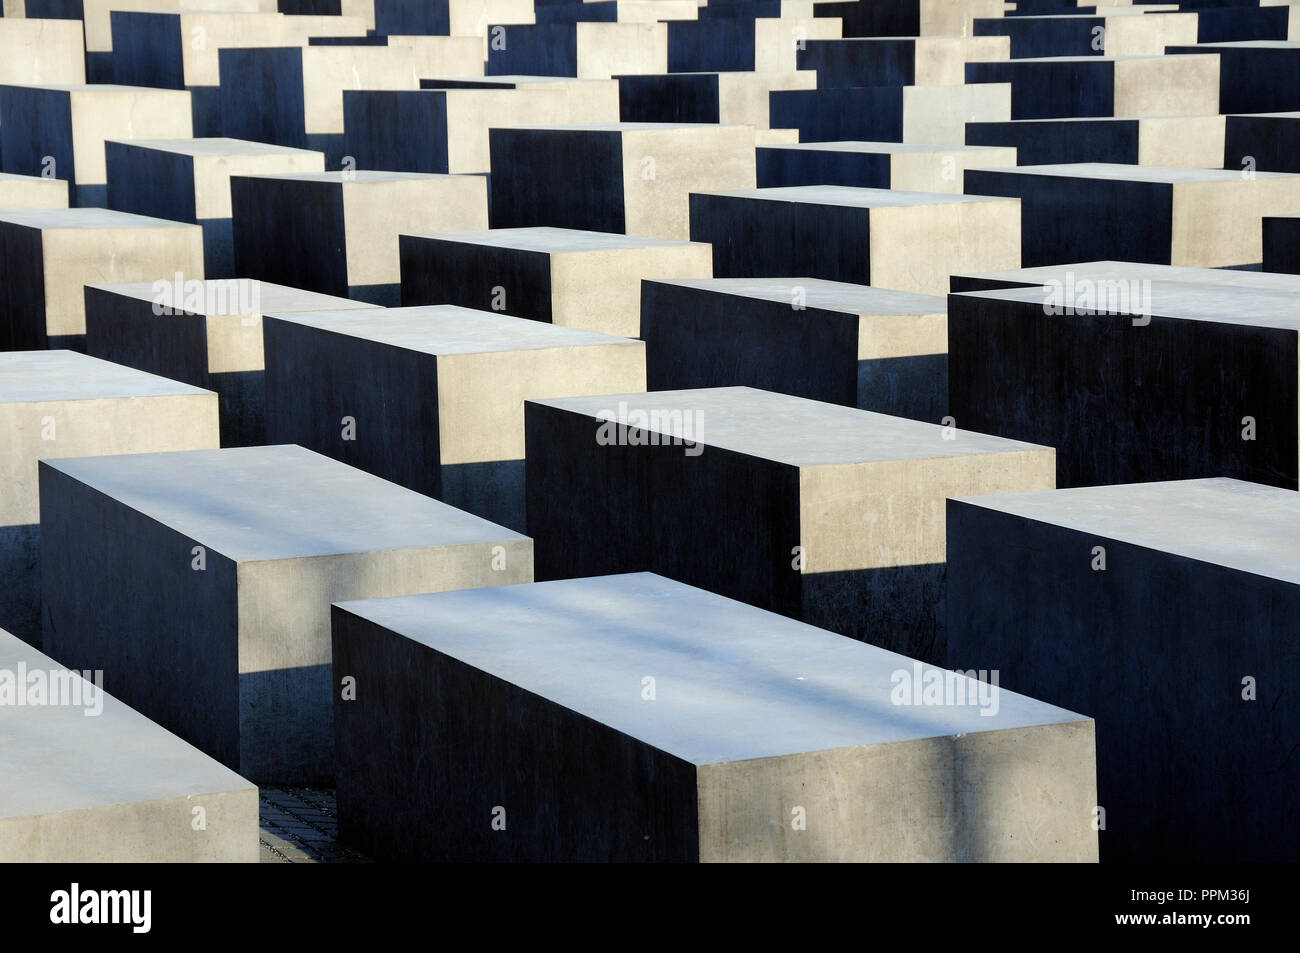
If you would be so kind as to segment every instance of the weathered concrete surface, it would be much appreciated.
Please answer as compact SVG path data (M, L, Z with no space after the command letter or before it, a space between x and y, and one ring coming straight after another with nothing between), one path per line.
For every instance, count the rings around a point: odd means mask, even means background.
M620 120L626 122L691 122L753 125L758 131L769 128L769 93L775 90L812 89L817 86L817 76L808 70L783 72L701 72L619 76Z
M1297 396L1300 321L1294 308L1296 290L1267 290L1252 279L1277 277L1225 270L1222 284L1200 284L1193 278L1163 281L1158 270L1145 279L1132 265L1116 270L1103 263L1034 270L1024 277L1036 285L949 295L948 317L950 402L955 419L965 427L1056 447L1059 487L1227 476L1296 490L1300 461Z
M974 35L983 37L1006 36L1011 42L1010 55L1015 58L1066 56L1085 57L1164 56L1166 46L1176 44L1194 44L1199 40L1197 12L1144 12L1142 8L1118 9L1112 6L1106 11L1114 15L1061 15L1057 13L1038 16L1011 16L975 20Z
M262 314L325 310L374 309L378 306L249 279L195 282L179 287L172 281L86 286L87 354L215 391L220 399L221 447L266 444Z
M1222 167L1232 169L1247 169L1277 172L1300 172L1300 111L1226 116L1225 146Z
M1298 777L1293 755L1300 717L1289 677L1300 665L1295 633L1300 621L1300 497L1296 493L1233 480L1211 480L1107 486L948 501L949 666L998 669L1003 686L1096 717L1099 803L1107 812L1100 838L1102 859L1234 862L1291 859L1300 851L1300 815L1292 793Z
M97 208L0 210L0 315L0 348L18 350L65 347L84 351L85 321L83 286L88 283L170 279L179 273L187 280L204 278L202 231L198 226Z
M41 646L39 540L38 460L103 454L216 448L218 444L216 395L206 391L68 351L0 352L0 444L6 449L0 456L0 615L0 626L35 646Z
M267 438L274 442L294 442L522 532L524 526L524 400L615 392L645 387L645 346L641 342L449 305L378 310L268 316L265 322Z
M1258 264L1262 259L1261 218L1268 213L1300 212L1300 176L1262 172L1247 176L1237 169L1193 169L1098 163L1076 163L996 169L970 169L964 175L968 192L1017 197L1020 201L1024 266L1034 266L1112 258L1139 262L1212 267Z
M1050 448L743 387L539 400L526 402L528 532L535 539L539 579L649 570L927 661L943 659L943 499L952 495L1054 487L1054 454Z
M921 295L810 278L644 280L641 287L642 336L647 346L647 387L653 391L741 385L936 423L947 414L946 300L939 296Z
M3 171L28 175L45 175L68 180L75 205L105 207L107 196L105 141L136 138L181 138L193 135L189 92L115 85L44 85L0 86L0 154L3 158Z
M921 672L921 663L653 575L635 574L341 604L334 608L335 671L356 674L357 700L336 702L340 836L373 856L404 860L505 861L1093 861L1098 847L1089 813L1096 793L1092 722L1078 715L1000 690L996 716L971 704L892 706L898 673Z
M69 208L68 181L48 177L0 173L0 208L8 209L51 208Z
M107 141L108 208L203 226L205 273L210 278L236 278L234 264L230 176L324 171L324 156L319 152L226 138L189 138L170 140Z
M333 776L329 602L531 580L531 543L520 535L299 447L248 448L42 461L40 473L45 650L69 666L103 668L108 691L252 781L321 784Z
M231 177L235 270L242 276L383 305L397 305L400 297L399 235L487 228L487 187L484 177L392 172L342 171Z
M689 238L690 194L703 190L753 188L755 180L754 133L751 127L655 123L597 123L544 128L490 130L492 162L491 221L494 228L542 225L679 239Z
M988 62L1010 59L1013 43L1009 37L985 35L919 37L860 37L824 40L805 40L797 54L798 69L816 72L818 88L909 86L962 86L965 81L965 65L969 62Z
M1300 109L1300 40L1293 38L1289 40L1250 40L1168 47L1167 54L1210 54L1219 56L1221 74L1220 93L1216 111L1223 113L1262 113ZM1169 56L1174 59L1184 58L1179 56Z
M0 681L7 682L9 691L30 689L32 682L18 683L36 673L45 685L64 684L38 705L16 704L12 698L0 705L0 774L7 780L0 795L0 863L192 862L256 862L258 851L258 798L255 786L95 686L93 674L69 673L72 681L62 682L66 669L0 628Z
M625 337L639 337L641 332L641 285L644 278L706 278L712 276L712 253L708 244L548 227L538 227L401 236L402 305L452 304Z
M25 19L10 14L0 20L0 84L19 84L24 85L48 83L82 84L86 82L83 32L80 24L73 20L59 19Z
M692 240L712 243L715 277L774 277L800 275L928 294L944 293L951 272L1017 267L1020 263L1019 199L829 186L805 186L722 192L693 192L690 198Z
M887 142L842 141L825 143L817 142L760 147L756 151L758 188L813 185L833 185L924 192L962 193L964 170L968 168L995 168L1016 165L1016 148Z

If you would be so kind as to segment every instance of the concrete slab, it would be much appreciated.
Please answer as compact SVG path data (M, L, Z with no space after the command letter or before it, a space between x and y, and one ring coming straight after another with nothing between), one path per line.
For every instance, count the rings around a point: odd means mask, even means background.
M813 185L831 185L911 191L961 193L963 189L963 175L966 168L995 168L1016 165L1016 148L884 142L843 141L804 143L758 148L756 152L757 182L759 188Z
M210 392L68 351L0 351L0 440L7 450L0 460L0 562L0 626L36 647L41 646L38 460L117 453L216 448L218 444L216 396Z
M712 276L712 253L708 244L548 227L401 236L402 270L402 303L406 306L447 303L548 322L557 325L625 337L641 336L641 285L644 278L707 278Z
M1134 118L1093 117L970 123L966 126L966 143L990 146L1009 146L1017 149L1018 161L1024 165L1091 162L1206 169L1224 167L1226 117L1219 115Z
M262 314L326 310L374 309L378 306L250 279L196 281L178 285L175 281L90 285L85 290L87 325L86 348L90 355L215 391L220 397L221 447L266 444Z
M1225 116L1225 147L1222 164L1224 168L1281 172L1300 172L1300 111Z
M70 672L7 632L0 630L0 681L24 695L21 703L12 697L0 706L0 728L7 742L0 750L0 771L9 780L0 796L0 863L193 862L256 862L258 850L258 798L255 786L103 691L92 673ZM48 686L50 691L36 704L30 696L34 685Z
M400 295L399 235L487 228L488 220L487 189L484 177L373 171L347 171L231 177L235 269L238 274L284 285L385 305L397 305Z
M1221 60L1221 85L1217 111L1225 114L1284 111L1300 109L1300 39L1283 40L1250 40L1167 47L1166 54L1216 54Z
M1261 221L1265 213L1300 212L1300 176L1262 172L1247 176L1235 169L1190 169L1099 163L1075 163L996 169L973 169L965 172L965 188L975 193L1019 197L1024 266L1034 266L1110 258L1162 264L1214 267L1257 264L1262 260Z
M1263 220L1263 267L1265 271L1300 274L1300 216L1266 216Z
M943 658L943 501L947 495L1054 487L1054 451L1046 447L744 387L531 400L526 403L528 533L536 540L538 579L648 570L928 661Z
M969 703L907 707L891 704L901 678L926 671L919 663L649 573L340 604L333 609L336 667L385 690L338 703L340 835L375 856L402 860L625 861L855 861L1094 860L1097 836L1089 824L1095 764L1090 720L1001 690L996 715ZM429 825L429 810L464 819L449 829ZM469 693L505 716L484 719ZM984 792L979 798L954 796L954 788ZM393 699L432 699L396 709ZM948 674L974 693L975 680ZM429 693L434 684L461 690Z
M692 240L712 243L715 277L775 277L799 275L927 294L940 294L946 290L950 273L973 267L977 270L1016 267L1020 264L1019 200L1013 199L835 186L806 186L721 192L694 192L690 199Z
M1296 291L1261 290L1246 279L1215 285L1137 277L1101 277L1062 265L1048 284L949 295L949 386L954 415L966 427L1057 447L1057 485L1069 487L1224 475L1292 489L1299 487L1300 445L1296 408L1300 321L1294 307Z
M1300 620L1300 501L1296 493L1224 478L1086 488L949 500L949 663L998 669L1004 686L1097 716L1098 802L1107 812L1100 837L1102 860L1261 861L1293 857L1300 843L1287 754L1296 746L1297 704L1282 674L1300 665L1294 633Z
M797 68L816 72L818 88L876 87L917 85L924 86L959 86L965 83L965 65L969 62L987 62L1010 59L1013 44L1009 37L989 35L943 36L856 37L840 39L806 41L797 53Z
M84 84L86 80L83 32L78 21L63 19L26 19L9 15L0 20L0 84L30 84L53 83Z
M273 441L298 443L521 532L525 524L523 402L528 399L605 393L645 387L645 347L641 342L454 306L446 306L268 316L265 322L266 354L267 437Z
M193 135L190 96L185 91L114 85L0 85L0 151L5 172L68 179L74 205L105 207L107 198L105 141L138 138L181 138Z
M946 301L941 297L806 278L715 278L642 281L642 335L647 347L647 384L650 391L730 386L745 386L937 423L948 413Z
M108 208L200 225L203 229L205 273L209 278L235 278L230 176L324 171L324 155L318 152L228 138L190 138L169 140L107 141Z
M980 83L961 86L902 86L782 91L770 93L770 122L773 127L799 129L799 141L899 141L943 146L963 142L965 123L979 121L1011 120L1011 85L1007 83Z
M21 175L9 173L0 173L0 208L8 209L21 208L68 208L68 181L50 177Z
M202 231L198 226L97 208L0 210L0 282L7 290L0 298L0 346L13 350L67 347L84 352L85 318L83 287L87 283L169 279L180 273L186 279L203 279Z
M521 83L509 88L455 88L406 91L346 90L343 94L345 124L344 149L360 168L416 172L455 173L490 173L489 128L519 128L550 122L561 123L617 120L617 103L593 97L578 98L562 83ZM592 103L597 108L582 108Z
M626 122L692 122L751 125L757 130L769 128L769 93L775 90L812 89L817 86L817 76L809 71L791 72L751 72L744 73L712 72L630 75L616 77L620 92L620 112L618 118Z
M1223 111L1219 107L1220 87L1219 64L1216 52L1198 47L1195 56L1052 56L966 64L966 83L1010 83L1012 87L1012 119L1034 119L1100 116L1136 117L1214 114Z
M568 125L563 127L490 130L492 163L491 220L494 229L543 225L679 239L689 238L689 197L692 192L711 189L752 188L755 180L753 128L743 126L622 122Z
M103 668L106 687L122 700L251 780L316 785L329 780L334 771L329 632L329 602L531 580L531 544L527 538L302 448L280 446L42 461L40 472L45 650L68 666Z
M602 79L625 73L663 73L669 71L668 44L668 25L664 23L579 22L575 23L539 23L535 25L503 25L499 43L489 43L485 75L537 74Z

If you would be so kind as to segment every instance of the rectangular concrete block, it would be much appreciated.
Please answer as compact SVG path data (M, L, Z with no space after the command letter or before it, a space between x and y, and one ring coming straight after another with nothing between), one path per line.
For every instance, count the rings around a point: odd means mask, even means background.
M16 84L20 85L53 83L84 84L86 80L83 31L79 22L66 19L30 19L5 16L0 22L0 84Z
M145 283L90 285L86 289L87 354L214 391L220 397L221 447L265 444L262 314L326 310L375 309L374 305L249 279L178 282L174 279Z
M328 170L342 167L344 119L342 91L346 89L419 89L415 53L407 47L330 45L257 49L224 49L219 51L221 134L230 137L324 151Z
M943 659L943 500L949 495L1053 488L1055 464L1052 449L928 423L742 387L527 401L526 410L528 529L536 543L537 577L547 579L626 571L651 571L928 661Z
M1197 43L1199 36L1198 12L1148 12L1145 7L1124 10L1109 8L1104 16L1100 10L1090 15L1018 15L974 20L974 35L982 37L1005 36L1011 40L1011 57L1018 58L1065 56L1083 57L1088 56L1163 56L1168 45Z
M324 171L324 156L319 152L226 138L188 138L170 140L108 141L106 145L108 181L108 208L199 225L203 228L205 273L210 278L235 278L230 176Z
M394 172L346 171L231 177L235 270L242 276L383 305L397 305L400 294L399 234L484 229L488 224L487 189L484 177Z
M1289 491L1228 479L1206 479L949 500L949 664L999 670L1003 687L1096 717L1098 804L1107 812L1100 840L1103 861L1241 862L1290 860L1300 848L1300 815L1292 793L1298 770L1287 756L1296 748L1300 712L1287 677L1300 663L1294 632L1300 623L1300 496Z
M1194 280L1163 280L1161 272L1102 262L1035 270L1029 286L949 295L949 382L952 413L965 427L1056 447L1059 487L1227 476L1296 490L1300 442L1297 420L1300 326L1294 307L1296 290L1261 287L1251 279L1282 277L1230 271L1232 284L1208 284Z
M949 678L962 693L980 690L974 681L651 574L634 574L340 604L334 608L335 666L385 690L337 704L340 836L376 857L401 860L506 861L1094 861L1098 843L1089 818L1095 792L1095 753L1091 720L999 689L996 713L953 695L947 704L895 707L900 678Z
M1109 117L1073 118L969 123L966 127L966 144L1015 147L1021 165L1092 162L1206 169L1240 167L1235 161L1224 166L1226 117L1219 115L1124 119Z
M105 692L92 672L72 672L0 629L0 696L9 696L0 707L0 730L7 741L0 749L0 771L7 780L0 801L0 863L256 862L258 858L258 792L255 786ZM37 685L46 688L39 704L31 701ZM197 809L202 809L203 829L194 829Z
M1066 262L1115 259L1162 264L1214 267L1257 264L1262 260L1261 219L1268 213L1300 212L1300 176L1262 172L1246 177L1237 169L1191 169L1097 163L1074 163L998 169L973 169L965 172L965 188L978 194L1013 196L1020 199L1023 264L1028 267Z
M1221 86L1217 111L1225 114L1286 111L1300 109L1300 39L1293 38L1286 40L1249 40L1168 47L1167 54L1216 54L1221 60ZM1169 56L1171 60L1182 56Z
M294 442L521 532L525 524L523 403L526 399L607 393L645 387L645 347L642 342L448 305L364 311L274 315L265 319L267 436L273 442Z
M1198 55L1136 57L1064 56L1026 58L999 62L982 62L966 64L967 83L1010 83L1012 87L1012 119L1106 116L1125 117L1204 115L1226 111L1219 108L1220 86L1219 63L1216 53L1197 47Z
M501 43L488 44L486 75L550 75L605 80L624 73L663 73L669 70L668 44L668 25L663 23L579 22L502 26Z
M210 392L68 351L0 351L0 441L6 449L0 460L0 596L0 626L38 648L41 644L40 594L38 460L131 452L206 449L218 447L216 396Z
M995 168L1016 165L1016 148L954 145L947 146L892 142L837 141L759 147L756 151L758 188L813 185L831 185L924 192L963 192L963 171L968 168Z
M103 669L106 688L126 703L256 783L321 784L334 776L329 602L531 580L531 543L520 535L299 447L281 446L43 461L40 474L45 650L68 666Z
M49 177L0 173L0 209L26 209L69 208L68 181Z
M619 76L620 104L619 119L625 122L696 122L754 126L756 130L769 128L769 94L774 90L815 89L818 79L812 71L787 72L702 72Z
M1016 267L1020 261L1019 199L832 186L804 186L723 192L694 192L690 198L692 240L712 243L715 277L778 277L799 275L927 294L945 293L950 272L963 270L962 262L987 262L974 270Z
M0 210L0 284L6 291L0 298L0 347L13 350L64 347L84 351L85 319L83 286L90 283L169 279L179 272L187 278L204 278L202 230L197 226L97 208Z
M796 128L801 142L842 141L889 141L939 145L949 145L964 142L964 127L967 122L1009 120L1011 116L1011 85L1007 83L983 83L960 86L902 86L780 91L770 93L770 124L775 128Z
M104 207L107 196L105 141L138 138L182 138L194 135L189 92L113 85L0 86L0 154L5 172L32 175L47 175L68 180L75 205Z
M598 123L545 128L491 130L490 135L492 162L491 219L494 228L549 226L680 239L689 238L689 197L692 192L713 189L752 188L755 180L754 133L750 127L655 123Z
M344 149L360 168L416 172L457 173L490 173L489 128L519 128L550 122L559 123L617 120L617 107L586 109L584 100L573 96L565 84L536 82L489 88L452 88L405 91L346 90L343 94L345 124Z
M713 256L708 244L558 228L541 227L402 236L402 304L408 306L446 303L527 318L573 328L626 337L641 336L641 283L644 278L711 278Z
M722 278L686 280L646 280L641 284L642 336L647 345L647 387L652 391L731 386L745 386L937 423L947 414L946 302L943 298L807 278Z
M978 19L1002 16L1005 4L999 0L892 0L882 3L818 3L815 8L815 15L842 18L846 36L972 36L974 20ZM1019 7L1023 7L1026 0L1020 0Z
M815 71L819 88L833 88L919 85L924 86L959 86L965 83L965 63L1007 60L1012 56L1012 41L1007 36L976 36L880 37L860 37L825 40L806 40L797 54L797 65L800 70Z

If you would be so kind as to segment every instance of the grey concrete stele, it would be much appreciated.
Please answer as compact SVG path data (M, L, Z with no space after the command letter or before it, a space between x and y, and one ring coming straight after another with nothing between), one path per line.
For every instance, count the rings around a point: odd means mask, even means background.
M949 274L965 270L988 270L1019 267L1021 261L1020 204L1018 199L825 185L715 192L695 191L690 197L690 239L712 244L715 277L779 277L793 274L928 294L945 293Z
M286 784L326 784L333 776L329 602L528 581L532 578L531 542L525 537L302 448L281 446L41 461L40 473L45 650L68 666L104 670L105 689L252 781Z
M712 274L711 248L702 243L547 227L400 236L403 306L450 304L533 319L574 328L636 338L641 330L641 279L646 278L709 278Z
M87 285L85 289L86 349L93 356L216 391L221 401L221 447L265 445L263 314L324 310L377 310L375 305L250 279L194 281Z
M740 386L529 401L525 402L527 527L535 541L538 580L648 570L926 661L943 659L944 499L954 495L1053 488L1055 465L1052 448Z
M1000 670L1002 686L1096 717L1098 804L1106 810L1101 845L1102 860L1194 862L1294 861L1300 851L1300 807L1295 796L1300 770L1294 755L1300 740L1300 710L1293 684L1300 660L1300 497L1295 492L1228 479L1104 486L949 500L948 665Z
M259 811L257 787L97 687L93 671L70 671L0 628L0 759L0 863L257 862Z
M373 857L409 861L1095 861L1095 744L1091 720L1019 695L951 673L652 574L632 574L338 604L333 609L335 672L356 678L356 698L335 702L340 838ZM922 696L906 685L912 680L953 685L951 695Z
M385 306L397 306L400 298L399 235L487 228L487 184L483 176L361 171L332 172L231 177L235 270L240 275L341 297L350 297Z
M50 348L85 349L84 285L88 283L172 280L179 274L182 281L204 278L203 235L198 226L98 208L58 208L54 209L0 210L0 288L0 349L23 350Z
M116 453L211 449L218 447L218 407L215 393L65 350L0 352L0 477L0 626L32 645L41 647L38 460Z
M644 280L641 297L641 335L647 347L647 386L652 391L725 386L746 386L936 423L948 414L946 301L941 297L806 278L720 278L699 280Z
M527 399L605 393L645 387L645 347L642 342L451 305L374 310L268 315L265 320L267 439L297 443L521 532L525 523L523 402Z
M1297 410L1300 327L1295 305L1300 278L1243 271L1177 268L1118 262L1095 262L1008 272L1001 275L953 277L954 287L993 288L948 296L949 396L954 416L965 427L1056 447L1058 487L1228 476L1293 489L1300 486L1300 414Z

